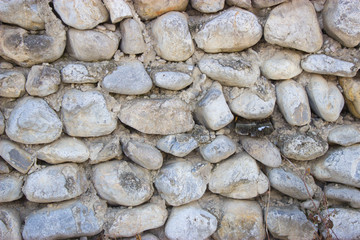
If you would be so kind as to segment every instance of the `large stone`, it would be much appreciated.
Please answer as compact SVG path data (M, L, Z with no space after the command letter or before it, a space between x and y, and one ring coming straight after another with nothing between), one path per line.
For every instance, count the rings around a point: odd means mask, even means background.
M226 0L226 4L228 4L230 6L235 6L240 8L244 8L247 9L252 8L252 1L250 0Z
M293 48L307 52L317 52L322 46L323 41L322 34L313 5L307 0L296 0L298 1L285 2L276 7L271 11L264 28L264 36L266 41L272 44L276 44L285 47Z
M80 168L75 164L61 164L59 165L51 166L47 167L35 172L31 173L27 178L24 185L23 190L26 197L29 201L43 203L58 202L71 199L76 197L82 194L86 190L87 186L87 182L84 170Z
M150 91L152 87L152 81L150 77L146 71L143 65L140 61L135 60L131 61L122 62L113 72L109 74L104 78L102 82L102 86L105 90L113 93L131 95L135 95L144 94Z
M61 82L60 73L56 68L53 68L45 65L43 66L33 66L30 71L27 77L26 85L25 86L28 93L33 96L37 96L44 97L56 92L57 92L58 89Z
M5 240L22 240L21 231L21 220L18 212L14 209L2 207L1 209L0 207L0 239Z
M147 20L152 19L165 13L171 11L183 11L185 10L187 5L188 5L188 0L174 0L170 1L166 0L134 0L134 6L137 13L143 20Z
M188 74L180 72L176 72L164 71L162 72L157 72L153 74L153 80L155 85L159 87L171 90L177 91L182 89L188 86L193 82L193 78Z
M103 136L105 137L91 138L86 139L85 143L87 146L89 150L89 163L91 164L95 164L109 160L114 159L119 159L119 161L122 157L122 152L120 144L119 137L117 136Z
M281 112L286 120L290 125L299 126L305 125L311 122L311 112L310 107L306 93L304 87L297 82L293 80L286 80L276 85L276 91L277 103Z
M358 127L354 125L340 125L330 130L330 131L328 135L328 142L333 144L337 144L343 146L349 146L358 143L360 143L360 131Z
M203 13L214 13L219 11L223 9L224 8L225 0L215 0L211 1L203 0L191 0L191 6L198 11L202 12Z
M324 191L325 194L327 199L332 199L338 201L345 202L349 203L350 206L354 208L360 208L360 190L356 188L338 184L329 184L325 186Z
M100 196L111 204L127 206L134 206L139 205L149 200L153 193L152 179L149 171L134 164L123 161L118 161L117 160L98 164L93 167L93 180L95 188Z
M343 89L343 95L344 93L346 103L349 110L355 117L360 118L360 87L359 78L340 78L339 82L341 86Z
M4 133L5 129L5 124L4 117L1 111L0 112L0 135L2 135Z
M85 61L94 61L107 60L112 58L118 48L121 36L119 31L97 30L79 30L71 28L67 32L68 39L67 42L67 50L68 54L78 60Z
M145 43L144 38L142 34L142 30L139 24L139 23L132 19L125 19L127 20L123 20L120 24L120 27L122 38L120 45L120 48L124 53L129 54L138 54L142 53L146 51L147 47ZM117 2L118 1L112 0L113 2Z
M156 53L161 57L169 61L184 61L190 57L194 53L195 49L190 33L186 16L184 14L177 12L169 12L159 17L153 22L152 27L152 33L155 41L155 45L154 45Z
M22 191L23 181L23 177L21 176L17 173L12 173L14 174L1 174L0 177L0 203L5 202L11 202L20 199L23 195Z
M101 0L79 0L75 1L67 0L54 0L53 2L55 10L60 16L63 22L68 25L75 28L80 29L92 29L100 23L108 21L109 15L106 9Z
M25 86L25 76L21 73L20 72L8 71L9 72L0 73L0 97L17 98L24 94Z
M262 28L258 21L257 17L251 12L238 8L231 8L203 25L201 29L195 34L195 40L198 47L209 53L241 51L254 45L262 38Z
M0 143L0 156L14 168L20 172L24 174L28 172L31 167L32 166L35 159L27 152L15 144L7 140L1 140Z
M348 0L336 0L334 1L327 1L322 12L324 27L327 34L332 37L338 41L343 45L347 47L354 47L360 43L360 15L358 9L360 9L360 2L356 1Z
M67 91L63 96L61 112L62 118L65 128L66 133L71 136L86 137L92 137L110 134L117 127L117 121L115 115L108 110L105 98L100 92L96 91L83 92L78 90L73 89Z
M134 140L129 140L123 147L124 152L126 156L130 158L133 161L143 167L149 170L154 170L158 169L162 166L163 162L163 157L160 151L156 148L146 143L139 142Z
M76 63L70 63L65 66L61 71L61 77L63 82L66 83L95 83L99 81L99 79L91 73L90 73L85 65Z
M229 157L236 152L236 143L230 138L224 135L220 135L215 138L211 143L204 145L200 147L200 153L203 158L207 161L211 163L217 163Z
M148 134L158 134L162 135L175 134L190 131L194 126L194 122L189 108L186 103L181 100L175 98L155 99L140 99L131 100L122 105L119 118L123 123L141 132Z
M103 1L106 7L110 14L110 18L112 23L117 23L121 21L125 18L130 18L132 17L132 13L130 8L128 4L127 4L125 0L105 0Z
M336 182L341 183L359 188L360 186L360 176L358 172L360 167L360 144L356 144L356 145L345 147L334 148L328 151L326 154L315 161L311 169L311 171L315 178L324 181Z
M189 134L178 134L176 135L169 135L162 138L158 141L156 146L161 150L167 153L169 153L177 157L184 157L198 147L198 142Z

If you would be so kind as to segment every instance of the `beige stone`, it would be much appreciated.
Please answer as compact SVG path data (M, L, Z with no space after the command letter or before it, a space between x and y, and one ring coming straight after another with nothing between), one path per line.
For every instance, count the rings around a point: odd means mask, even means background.
M185 10L187 5L188 5L188 0L170 0L172 1L166 0L134 0L134 6L137 13L143 20L147 20L152 19L163 14L167 12L174 11L183 11Z
M16 98L20 97L24 92L25 88L25 77L22 73L13 71L7 71L9 72L0 73L0 97Z
M359 78L340 78L339 82L341 86L343 89L343 91L345 98L346 103L349 110L355 117L360 118L360 83Z
M120 45L120 47L123 52L127 54L138 54L142 53L146 50L146 46L139 23L132 19L125 19L120 23L120 27L122 38Z
M214 0L210 1L206 0L191 0L191 6L195 9L203 13L212 13L217 12L223 9L224 8L225 0Z
M130 18L132 17L132 13L130 8L126 2L127 1L121 0L104 0L104 3L110 14L111 22L113 23L117 23L121 21L125 18Z

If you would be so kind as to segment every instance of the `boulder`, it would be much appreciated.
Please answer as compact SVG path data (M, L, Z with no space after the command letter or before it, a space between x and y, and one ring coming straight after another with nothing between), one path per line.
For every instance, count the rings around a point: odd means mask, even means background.
M32 66L32 67L27 77L26 85L25 86L28 93L33 96L45 97L58 91L59 86L61 82L60 73L56 68L50 67L45 65L41 66L37 65L38 66Z

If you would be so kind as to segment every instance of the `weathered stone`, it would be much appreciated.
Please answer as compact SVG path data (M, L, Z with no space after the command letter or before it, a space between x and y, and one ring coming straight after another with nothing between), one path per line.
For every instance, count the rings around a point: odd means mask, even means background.
M290 125L299 126L305 125L311 122L311 112L310 107L306 93L304 87L298 83L293 80L286 80L276 85L276 91L277 103L281 112L286 120Z
M16 210L2 207L1 209L0 207L0 239L5 240L20 240L22 239L21 232L21 220L19 214Z
M126 156L130 158L133 161L143 167L149 170L154 170L158 169L162 166L163 162L163 157L160 151L154 147L148 144L132 140L129 140L123 147L124 152Z
M252 8L252 5L251 0L226 0L226 4L230 6L235 6L240 8L244 8L247 9Z
M190 57L194 53L195 49L190 33L186 16L179 12L169 12L159 17L153 22L152 27L152 32L155 42L154 47L157 54L161 57L169 61L184 61Z
M159 240L159 238L158 237L154 235L149 233L144 233L146 234L141 234L141 239L144 240ZM135 238L138 236L136 236L134 237L124 238L122 239L125 240L139 240Z
M200 160L201 159L176 159L173 161L168 161L161 169L159 173L155 179L155 186L157 190L163 199L170 205L174 206L178 206L197 200L202 197L205 192L208 183L210 178L211 164Z
M53 2L55 10L60 16L63 22L68 25L75 28L80 29L92 29L100 23L108 21L109 15L106 9L101 0L89 0L91 1L83 0L74 1L68 0L54 0Z
M236 143L230 138L224 135L220 135L215 138L211 143L204 145L200 147L200 153L203 158L207 161L211 163L217 163L229 157L236 152Z
M246 136L242 136L240 139L241 143L242 146L247 153L252 157L263 164L270 167L279 167L281 164L282 160L280 152L278 148L271 142L266 138L255 138Z
M33 66L30 71L27 77L26 85L25 86L28 93L33 96L38 96L42 97L47 96L53 93L57 92L58 89L61 82L59 69L58 71L57 69L44 65L46 66Z
M325 186L324 191L325 194L327 199L333 199L337 201L345 202L349 203L350 206L354 208L360 208L360 190L356 188L338 184L329 184Z
M336 121L339 117L344 105L344 98L342 95L335 82L326 81L322 76L318 75L311 75L309 82L306 87L306 89L309 99L310 105L312 109L315 113L326 121Z
M354 125L340 125L330 130L328 137L328 142L330 143L337 144L343 146L349 146L358 143L360 143L360 130Z
M78 90L73 89L66 92L63 97L62 104L61 113L66 133L71 136L86 137L92 137L110 134L117 126L117 122L114 114L107 109L106 101L104 97L100 92L96 91L83 92Z
M242 119L238 118L235 125L235 132L240 135L249 135L253 137L263 137L271 134L274 130L274 128L270 120L268 119L255 121L253 120Z
M266 8L274 6L287 1L288 0L252 0L252 3L253 7L258 8Z
M191 0L191 6L195 9L203 13L214 13L219 11L223 9L224 8L225 0L215 0L211 1L203 0Z
M112 23L117 23L121 21L125 18L130 18L132 17L132 13L130 8L126 2L127 1L121 0L104 0L104 3L106 7L110 14L110 18Z
M324 181L336 182L341 183L359 188L360 186L360 175L358 174L358 170L360 167L360 143L352 146L335 148L330 150L323 156L316 161L314 163L311 169L312 174L318 179Z
M178 134L176 135L169 135L162 138L158 141L156 146L161 150L167 153L169 153L177 157L184 157L198 147L198 142L189 134Z
M184 101L174 98L169 98L165 99L136 99L126 102L122 107L118 118L125 124L141 132L149 134L158 134L162 135L175 134L189 131L194 127L194 122L189 108Z
M360 87L359 78L340 78L339 82L341 86L343 89L343 91L345 98L346 103L349 110L355 117L360 118Z
M150 199L153 193L154 189L153 189L151 176L149 171L134 164L123 161L111 161L109 162L101 163L93 167L93 180L95 188L100 196L111 204L127 206L134 206L142 204Z
M25 77L22 73L18 72L9 71L9 72L0 73L0 97L17 98L21 96L25 91Z
M23 192L28 200L34 202L45 203L54 202L58 202L71 199L76 197L82 194L86 190L87 186L87 182L85 172L81 169L75 164L58 164L60 165L50 166L42 169L38 171L32 173L28 176L26 180L23 188Z
M92 236L100 233L103 229L103 219L106 209L106 204L94 195L89 201L73 200L58 204L52 204L52 205L33 212L26 217L22 235L24 239L34 240L57 239L61 238L65 239L83 236Z
M9 173L10 173L10 169L11 171L10 167L4 160L0 159L0 174Z
M343 45L347 47L354 47L360 43L360 16L358 10L360 8L360 4L358 1L346 0L337 0L335 1L327 1L322 12L324 27L327 34L332 37L338 41Z
M105 136L107 137L91 138L86 139L85 143L87 146L89 150L89 158L90 156L89 163L91 164L95 164L109 160L114 159L119 159L119 161L122 157L122 152L120 144L119 137Z
M306 215L296 207L270 207L267 214L267 228L275 238L280 239L312 239L316 238L317 234L317 229L315 225L307 219Z
M224 127L230 123L234 118L234 117L229 108L227 104L224 96L222 90L222 86L218 82L214 82L211 87L207 92L205 96L196 104L195 113L198 120L204 125L212 130L218 130Z
M115 70L104 78L102 82L102 87L106 90L110 92L121 94L131 95L135 95L144 94L150 91L152 87L152 81L150 77L146 71L143 65L140 61L135 60L131 61L124 62L119 65L116 70Z
M293 48L307 52L316 52L321 48L323 41L322 34L313 5L307 0L296 0L298 1L285 2L276 7L271 11L264 28L264 36L266 41L272 44L276 44L285 47Z
M0 135L4 133L5 129L5 122L4 117L1 111L0 112Z
M193 82L193 78L189 75L185 73L180 72L176 72L165 71L161 72L156 72L153 76L154 84L159 87L175 91L180 90L188 86Z
M213 80L217 80L222 84L226 86L246 87L250 87L256 82L260 75L259 65L256 54L253 51L249 51L240 55L236 54L231 54L225 55L221 54L211 55L205 55L198 63L200 70Z
M195 35L195 40L198 47L209 53L241 51L254 45L261 39L262 33L262 28L258 21L257 17L251 12L238 8L232 8L227 10L215 18L204 24L202 28Z
M0 203L5 202L9 202L14 201L19 199L23 196L22 189L21 191L23 184L23 177L16 173L12 174L1 174L0 177ZM1 219L1 214L0 216L0 221Z
M34 161L34 158L27 152L15 144L9 141L5 140L1 140L0 143L0 156L14 168L18 171L24 174L28 172Z
M61 70L61 77L63 82L66 83L95 83L99 81L96 77L91 75L87 69L87 67L82 64L76 64L72 63L67 65Z
M120 24L120 29L122 37L121 43L120 46L121 51L127 54L138 54L142 53L147 50L146 49L147 47L145 43L140 25L135 20L131 19L125 19L127 20L123 20ZM113 0L111 1L113 1L117 3L117 1Z
M71 28L67 32L68 39L67 42L67 50L68 54L78 60L85 61L94 61L107 60L112 58L118 48L121 36L119 31L97 30L99 29L91 30L79 30Z
M170 1L166 0L134 0L134 6L137 13L143 20L147 20L152 19L165 13L171 11L183 11L185 10L187 5L188 5L188 0L174 0Z

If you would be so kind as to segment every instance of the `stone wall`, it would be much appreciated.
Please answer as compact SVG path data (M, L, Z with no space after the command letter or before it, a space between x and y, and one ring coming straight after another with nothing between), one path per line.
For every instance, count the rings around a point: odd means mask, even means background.
M300 239L360 239L360 234L360 77L357 73L360 66L360 2L352 0L179 0L9 0L0 3L0 239L122 239Z

